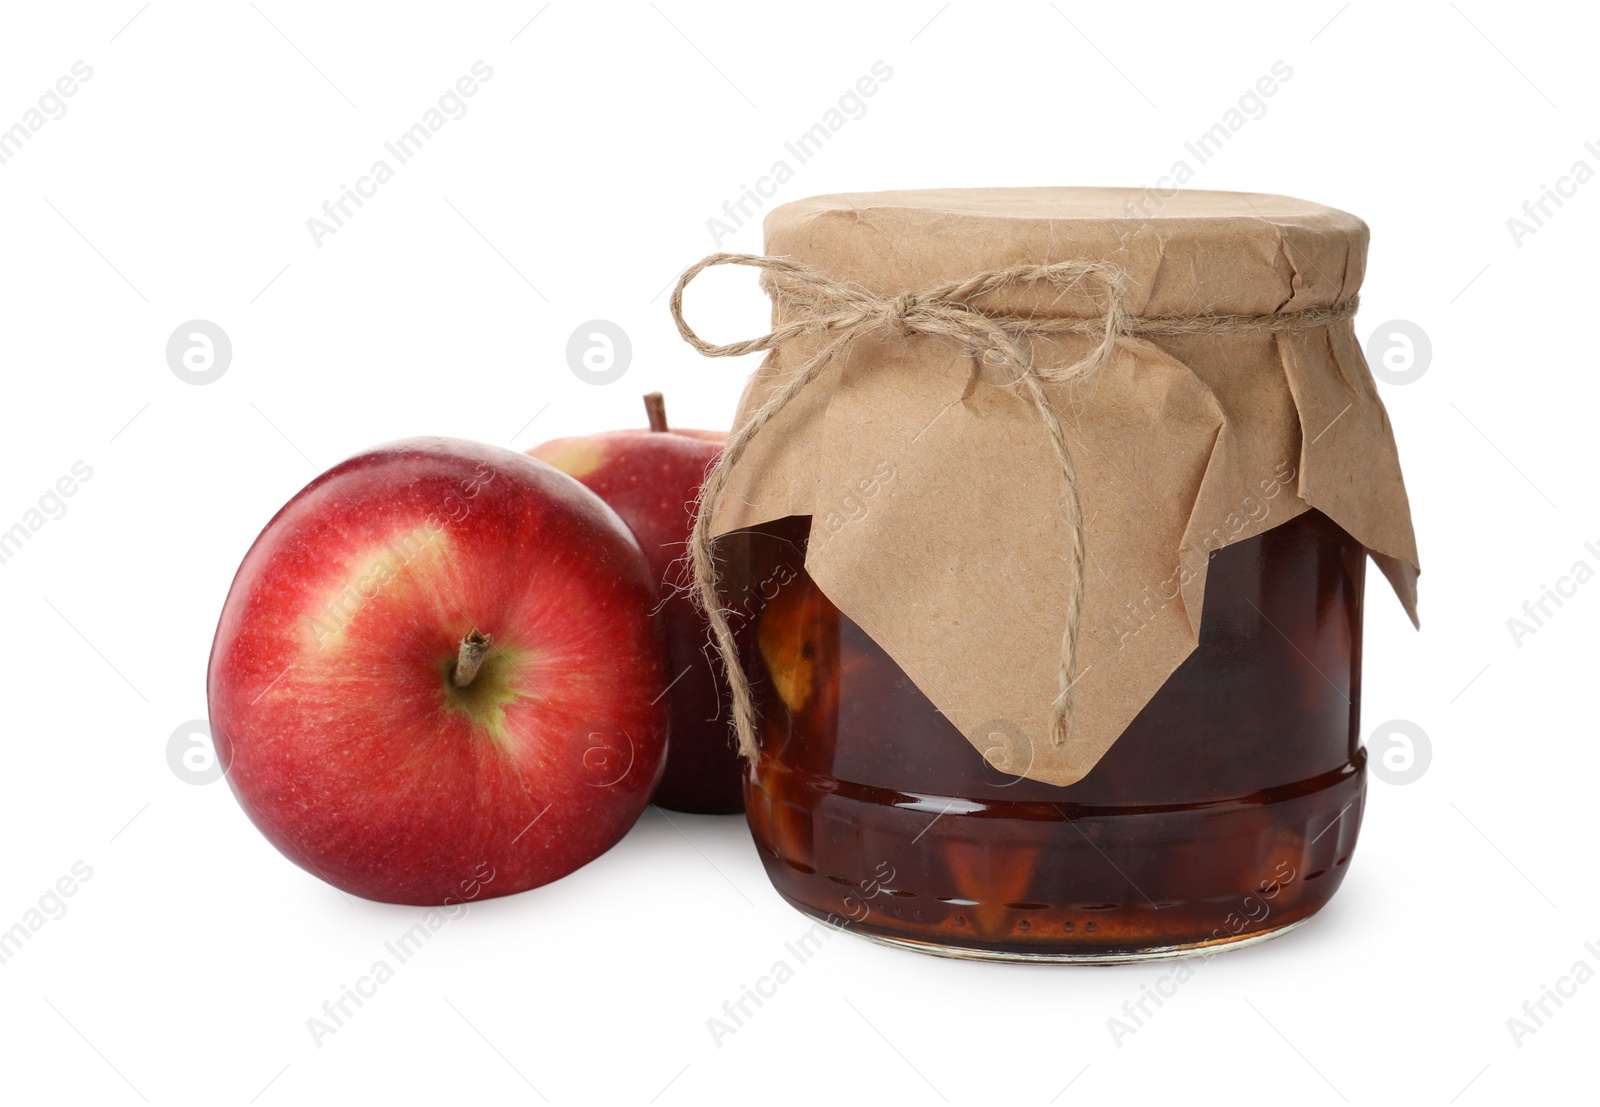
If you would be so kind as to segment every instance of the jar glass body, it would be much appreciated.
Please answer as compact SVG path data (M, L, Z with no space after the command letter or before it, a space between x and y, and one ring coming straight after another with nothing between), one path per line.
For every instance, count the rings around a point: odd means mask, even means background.
M760 722L760 757L746 775L746 813L766 870L780 894L802 911L870 938L948 955L1013 960L1113 961L1177 955L1201 947L1258 941L1304 921L1332 897L1353 854L1365 795L1365 755L1357 735L1364 549L1324 516L1310 510L1268 531L1211 553L1198 644L1087 776L1065 788L1000 772L953 727L883 650L828 601L802 568L809 519L789 518L726 536L717 545L728 606L737 616Z

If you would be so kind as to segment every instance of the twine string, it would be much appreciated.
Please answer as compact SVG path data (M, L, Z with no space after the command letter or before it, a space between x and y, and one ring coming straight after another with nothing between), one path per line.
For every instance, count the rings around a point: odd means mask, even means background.
M944 336L963 342L974 360L965 395L970 396L984 366L998 365L1041 421L1059 466L1068 539L1067 562L1070 579L1058 667L1058 692L1051 704L1049 736L1054 747L1065 743L1073 724L1073 698L1084 587L1084 530L1079 482L1060 417L1044 388L1086 378L1112 363L1123 338L1148 335L1228 335L1297 333L1352 319L1357 305L1354 298L1336 307L1259 315L1129 316L1125 304L1131 274L1115 263L1083 259L992 268L916 292L905 290L887 298L839 281L790 258L717 252L690 266L677 281L669 306L680 336L704 356L721 358L777 349L802 338L826 338L824 345L785 377L731 434L703 485L689 544L695 598L705 613L725 668L732 701L732 719L740 753L753 763L758 755L756 716L749 681L738 655L738 644L719 598L712 548L712 516L741 457L763 428L799 394L812 385L851 343L870 332L885 330L911 340L919 336ZM724 344L708 343L689 327L683 315L683 290L704 270L721 264L760 268L803 315L755 338ZM1017 285L1053 285L1061 292L1091 290L1103 313L1092 318L1031 318L991 315L970 302ZM1099 339L1083 358L1064 366L1035 365L1028 346L1031 337L1069 334Z

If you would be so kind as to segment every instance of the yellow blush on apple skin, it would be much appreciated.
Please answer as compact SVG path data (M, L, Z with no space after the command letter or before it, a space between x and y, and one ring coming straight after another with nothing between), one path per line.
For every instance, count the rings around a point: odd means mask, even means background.
M533 452L536 457L576 479L580 479L596 471L604 460L605 452L599 443L585 438L568 438L554 440L538 448Z
M383 544L364 547L350 557L342 588L331 587L312 598L317 606L306 612L304 621L314 650L336 648L345 642L347 629L360 619L361 611L387 592L391 601L409 592L405 578L414 571L430 572L449 558L449 539L444 529L423 523L408 532L397 531Z

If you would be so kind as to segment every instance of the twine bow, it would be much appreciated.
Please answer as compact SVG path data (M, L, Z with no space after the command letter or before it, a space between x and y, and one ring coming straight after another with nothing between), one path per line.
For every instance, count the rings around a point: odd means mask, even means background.
M1068 535L1067 563L1071 579L1060 651L1057 694L1050 707L1050 742L1059 747L1070 734L1084 576L1084 532L1078 480L1061 420L1044 387L1083 379L1111 363L1123 338L1142 335L1298 333L1352 318L1357 306L1354 298L1337 307L1267 315L1128 316L1124 307L1130 275L1115 263L1081 259L989 269L920 291L884 297L841 282L790 258L717 252L694 264L679 277L669 305L680 336L705 357L727 357L775 349L799 338L832 335L832 339L786 377L728 438L721 456L703 484L689 546L695 590L725 665L732 699L732 716L741 754L753 762L758 753L754 704L733 633L717 593L717 578L711 551L711 519L735 465L762 428L799 393L812 384L853 340L884 328L905 337L942 336L960 340L975 359L965 395L970 396L985 365L998 365L1039 416L1060 465ZM752 266L781 279L782 294L807 313L757 338L721 345L702 340L684 320L682 298L686 286L706 268L729 264ZM1091 284L1103 310L1097 318L1030 318L990 315L970 301L1014 285L1054 284L1063 293ZM1099 339L1082 359L1064 366L1035 365L1027 343L1031 336L1073 334Z

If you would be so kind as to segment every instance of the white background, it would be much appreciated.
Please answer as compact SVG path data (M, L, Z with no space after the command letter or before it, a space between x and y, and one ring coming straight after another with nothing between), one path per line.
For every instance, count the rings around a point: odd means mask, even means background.
M1594 476L1593 270L1600 182L1588 182L1519 246L1505 222L1582 159L1600 170L1593 41L1576 8L1521 4L1097 5L1072 2L753 5L519 3L429 7L123 1L104 5L7 5L0 29L0 128L13 124L80 58L94 75L0 170L0 361L5 375L0 530L16 522L80 459L94 474L0 571L8 725L0 784L0 929L12 925L80 859L94 874L0 971L0 1093L13 1102L314 1103L490 1094L498 1102L1396 1102L1473 1104L1579 1093L1600 1022L1600 982L1587 983L1519 1047L1506 1022L1583 959L1600 970L1600 899L1594 886L1595 670L1600 583L1590 582L1519 646L1506 622L1600 543ZM167 766L172 731L203 716L206 654L228 582L256 531L316 471L375 443L426 432L512 445L641 421L639 393L661 387L678 424L726 427L747 365L698 359L672 330L663 286L715 245L706 224L880 59L894 75L772 202L832 191L964 185L1150 184L1186 157L1196 186L1288 193L1357 212L1374 232L1359 335L1392 318L1414 321L1432 338L1433 362L1416 384L1381 386L1400 442L1424 564L1420 636L1384 587L1369 593L1364 726L1409 719L1431 737L1432 764L1405 787L1374 781L1357 859L1333 904L1291 937L1211 960L1135 1034L1115 1043L1106 1022L1171 968L1041 969L945 962L837 936L735 1035L714 1045L706 1021L763 975L808 924L770 890L741 819L647 816L613 852L555 886L480 904L448 926L320 1049L305 1025L415 920L418 910L350 900L287 862L251 827L224 784L190 785ZM480 58L494 75L427 147L319 247L306 225ZM767 309L748 272L719 271L695 288L693 321L720 341L758 333ZM597 388L568 371L567 337L594 317L627 329L635 361L621 382ZM199 317L225 328L235 352L222 379L202 387L177 379L163 351L177 325ZM1279 59L1294 75L1210 163L1197 166L1182 145L1211 127ZM760 251L754 220L721 246Z

